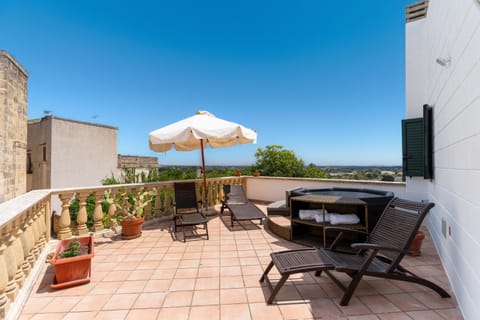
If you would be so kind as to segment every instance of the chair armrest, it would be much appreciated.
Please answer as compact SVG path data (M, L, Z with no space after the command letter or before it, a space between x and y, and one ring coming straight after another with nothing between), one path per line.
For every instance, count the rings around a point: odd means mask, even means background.
M335 227L329 226L324 228L324 231L326 235L328 231L334 231L338 232L338 234L335 238L331 245L330 244L329 250L335 250L336 247L338 242L342 239L344 234L346 233L353 234L358 234L368 236L368 233L360 230L343 227Z
M364 231L356 229L349 228L343 227L335 227L329 226L324 228L325 232L332 231L343 232L354 233L359 234L368 235L368 233Z
M407 253L407 251L395 247L381 246L376 244L366 243L355 243L351 244L352 249L363 250L373 250L377 251L377 252L381 250L386 251L390 251L402 253Z

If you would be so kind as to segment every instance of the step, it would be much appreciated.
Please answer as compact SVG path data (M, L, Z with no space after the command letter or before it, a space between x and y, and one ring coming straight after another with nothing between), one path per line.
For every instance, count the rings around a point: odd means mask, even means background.
M286 240L291 240L291 225L290 218L288 217L283 216L279 215L269 215L267 218L267 224L270 230L275 234Z

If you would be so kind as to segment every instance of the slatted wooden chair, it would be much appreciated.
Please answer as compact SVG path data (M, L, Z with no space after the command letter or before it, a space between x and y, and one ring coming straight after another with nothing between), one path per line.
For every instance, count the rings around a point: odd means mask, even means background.
M265 217L264 213L256 206L248 200L244 191L242 185L223 185L224 194L224 198L222 202L221 209L221 213L222 215L225 209L229 209L231 216L231 227L233 227L234 220L235 221L255 220L258 219L260 224L262 224Z
M183 235L183 241L186 242L186 237L191 237L206 236L209 240L208 227L208 220L201 210L201 205L202 201L197 201L195 182L183 182L179 183L174 183L174 232L177 233L177 229L181 227ZM185 227L192 227L196 229L196 225L202 225L205 232L201 234L195 233L188 235L185 232Z
M267 301L268 305L272 303L280 289L291 274L304 272L315 271L318 277L324 271L344 292L339 305L347 305L362 277L369 276L411 282L425 286L435 291L443 298L450 296L446 291L434 283L418 276L404 268L400 264L427 213L435 204L415 202L398 198L394 198L387 206L370 234L357 230L333 227L327 227L325 233L329 230L340 232L329 249L309 249L291 250L271 253L272 260L263 273L260 282L266 282L272 293ZM347 253L337 249L338 242L346 232L363 233L367 237L365 242L351 244L351 248L357 251L353 253ZM268 276L274 265L282 277L273 288ZM345 273L351 277L350 283L346 286L334 276L333 271Z

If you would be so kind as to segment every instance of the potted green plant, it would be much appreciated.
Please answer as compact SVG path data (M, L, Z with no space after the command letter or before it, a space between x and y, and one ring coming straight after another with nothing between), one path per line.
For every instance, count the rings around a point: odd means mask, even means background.
M152 200L152 198L156 196L156 189L150 190L146 190L145 188L141 188L137 191L123 189L115 194L113 198L107 196L107 200L115 206L117 217L121 223L122 229L122 238L128 240L137 238L141 236L144 219L144 214L145 208Z
M91 268L91 261L94 255L93 237L91 236L60 240L50 262L54 266L55 276L53 284L51 284L51 288L56 289L60 289L87 283L90 281Z

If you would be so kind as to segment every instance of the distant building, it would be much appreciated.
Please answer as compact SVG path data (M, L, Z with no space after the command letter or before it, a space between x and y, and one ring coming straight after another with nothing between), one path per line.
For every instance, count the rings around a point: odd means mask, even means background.
M47 116L42 118L28 121L27 166L28 177L27 190L51 188L98 186L103 179L117 173L117 128L109 126L66 119L53 116Z
M156 157L137 156L127 155L120 155L119 153L118 158L118 168L135 168L141 170L147 170L151 168L157 168L158 166L158 158Z
M28 107L27 94L27 88L28 74L24 68L6 51L0 50L0 171L0 203L16 197L26 192L26 156L27 132L27 111Z

